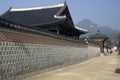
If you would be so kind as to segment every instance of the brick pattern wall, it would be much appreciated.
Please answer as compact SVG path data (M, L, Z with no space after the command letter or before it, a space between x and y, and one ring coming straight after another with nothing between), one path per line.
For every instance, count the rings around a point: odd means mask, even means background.
M12 31L6 30L8 31L4 30L0 30L0 41L14 42L19 43L29 43L38 44L49 45L62 46L77 47L86 47L86 45L82 43L79 43L65 40L52 37L40 35L35 35L26 33L22 33L14 31Z
M88 49L85 44L78 43L64 40L41 35L36 35L24 33L16 32L14 31L0 30L0 80L20 80L27 77L52 70L66 66L82 62L83 61L87 60L94 57L99 56L99 48L89 46ZM91 52L93 53L88 53Z

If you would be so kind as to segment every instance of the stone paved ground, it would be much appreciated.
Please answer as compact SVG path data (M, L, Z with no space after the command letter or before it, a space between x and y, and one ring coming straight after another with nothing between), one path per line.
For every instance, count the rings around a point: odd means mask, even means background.
M114 53L114 54L108 56L104 56L98 57L82 63L67 67L53 71L42 74L28 78L24 79L27 80L120 80L120 56L119 56Z

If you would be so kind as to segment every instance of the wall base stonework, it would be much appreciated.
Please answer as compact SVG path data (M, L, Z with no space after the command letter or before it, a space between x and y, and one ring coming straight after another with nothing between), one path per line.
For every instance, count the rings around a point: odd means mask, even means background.
M47 71L52 70L66 66L76 64L94 57L99 56L99 49L95 47L90 47L90 46L87 48L78 48L62 46L45 45L35 44L22 43L6 42L0 42L0 47L1 45L0 51L1 69L1 76L2 80L10 80L11 77L11 80L16 80L26 77L38 74L38 73L42 73Z

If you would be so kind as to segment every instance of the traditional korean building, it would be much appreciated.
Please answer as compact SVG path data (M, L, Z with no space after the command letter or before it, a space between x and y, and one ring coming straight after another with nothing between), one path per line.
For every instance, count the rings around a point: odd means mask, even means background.
M13 22L16 23L24 25L31 27L35 27L47 30L48 31L54 32L54 33L66 36L77 39L79 39L79 36L88 32L87 30L81 28L75 27L75 26L72 19L67 5L65 1L64 3L53 5L41 7L25 8L21 8L17 9L11 8L2 15L0 16L5 19Z

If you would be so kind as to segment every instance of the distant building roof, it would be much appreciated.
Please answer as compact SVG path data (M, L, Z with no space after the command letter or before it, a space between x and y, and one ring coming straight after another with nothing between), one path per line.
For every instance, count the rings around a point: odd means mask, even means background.
M107 35L103 34L99 31L97 31L97 33L93 35L89 35L91 36L88 38L94 39L107 38L109 38Z

